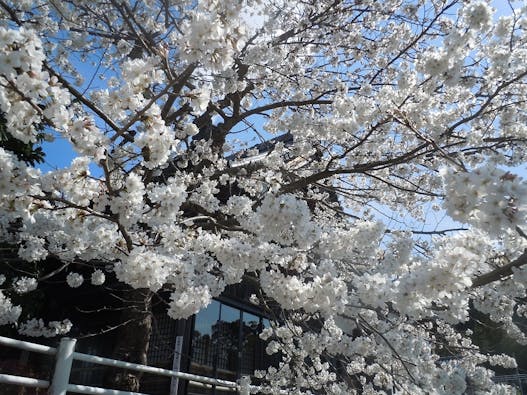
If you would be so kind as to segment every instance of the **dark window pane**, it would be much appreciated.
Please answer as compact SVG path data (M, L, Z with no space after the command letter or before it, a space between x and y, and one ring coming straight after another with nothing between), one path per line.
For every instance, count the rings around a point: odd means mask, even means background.
M261 331L261 321L259 316L244 312L242 318L243 325L242 330L242 341L241 364L240 371L242 375L252 375L258 365L258 360L260 356L259 350L261 341L258 336Z
M222 304L221 307L221 311L220 320L224 322L239 322L241 313L239 309L234 308L224 304Z
M195 324L192 339L190 372L201 375L209 376L213 376L213 370L215 355L215 350L213 344L213 330L218 321L220 314L220 303L214 300L209 306L198 313L195 317Z
M234 381L237 377L238 357L238 348L240 328L240 310L231 307L226 305L222 304L220 318L213 330L213 336L217 351L217 377Z
M255 370L265 369L271 365L277 365L277 356L267 356L265 352L266 342L260 340L259 335L264 328L270 327L269 320L216 301L195 316L192 342L190 372L195 374L234 381L242 375L253 375ZM212 389L200 386L189 381L188 393L197 394L209 394ZM224 394L221 388L216 388L216 395Z
M219 320L220 314L220 303L214 299L207 307L196 314L195 319L195 323L194 330L201 333L201 335L209 334L209 337L212 333L212 328L215 323Z

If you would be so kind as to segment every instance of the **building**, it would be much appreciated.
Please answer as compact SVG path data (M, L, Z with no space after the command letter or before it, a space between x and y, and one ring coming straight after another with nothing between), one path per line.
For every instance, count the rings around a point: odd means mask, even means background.
M262 329L270 325L269 319L260 309L248 301L252 289L245 282L228 287L225 292L204 309L189 319L174 321L165 315L156 315L148 357L149 365L211 377L234 381L246 375L253 375L255 370L264 369L278 361L265 353L266 342L259 338ZM150 394L183 394L196 395L233 393L197 383L174 379L165 379L161 377L144 377L141 390Z

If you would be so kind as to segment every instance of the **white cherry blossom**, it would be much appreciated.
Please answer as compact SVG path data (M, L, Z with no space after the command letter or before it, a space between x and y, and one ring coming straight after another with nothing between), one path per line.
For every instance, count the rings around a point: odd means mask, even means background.
M494 366L515 367L513 359L478 347L471 332L461 328L481 313L518 343L527 344L527 337L518 320L526 316L527 240L527 182L521 177L527 158L527 24L523 7L497 17L490 1L308 1L250 0L148 1L126 2L40 1L0 1L0 127L19 144L69 144L76 157L66 166L53 168L53 155L45 156L52 169L33 165L4 140L0 141L0 243L18 264L0 268L0 324L15 327L26 336L60 336L79 324L33 318L24 301L36 287L46 295L48 281L73 296L67 302L75 305L83 291L133 293L142 308L123 310L129 316L151 310L154 293L165 299L167 314L174 319L185 319L205 308L230 285L249 282L255 289L252 299L274 321L262 334L280 364L256 373L266 393L383 394L391 391L414 394L510 393L508 386L493 384ZM98 287L82 287L85 278Z

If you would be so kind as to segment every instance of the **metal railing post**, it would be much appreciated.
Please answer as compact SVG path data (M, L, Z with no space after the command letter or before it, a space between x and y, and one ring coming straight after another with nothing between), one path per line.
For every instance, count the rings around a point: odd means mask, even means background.
M66 395L67 389L68 387L74 352L76 343L76 339L68 338L67 337L61 339L59 346L57 350L55 367L52 382L51 381L50 395Z

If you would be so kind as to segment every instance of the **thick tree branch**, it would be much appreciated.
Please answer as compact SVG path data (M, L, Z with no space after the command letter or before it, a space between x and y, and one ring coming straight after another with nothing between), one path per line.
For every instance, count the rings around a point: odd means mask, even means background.
M513 261L492 271L477 277L472 281L472 288L475 288L483 286L502 279L513 274L513 268L519 268L527 264L527 249L526 248L522 254L519 257Z

